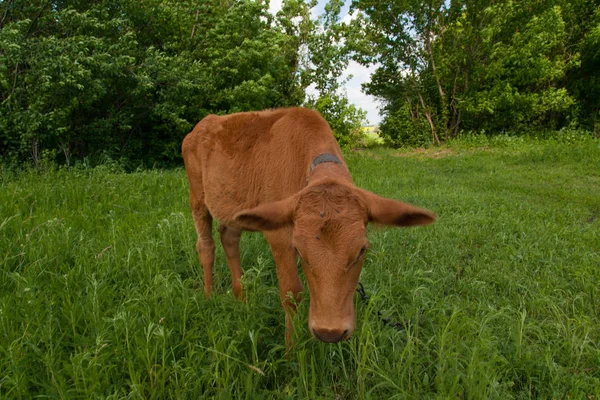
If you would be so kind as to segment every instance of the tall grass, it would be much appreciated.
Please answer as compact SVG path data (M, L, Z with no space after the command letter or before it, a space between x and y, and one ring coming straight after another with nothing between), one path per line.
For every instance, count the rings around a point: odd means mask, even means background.
M301 302L295 324L295 345L287 354L284 345L284 315L279 302L274 264L261 234L245 234L241 242L247 303L234 300L222 249L218 246L215 273L216 294L207 301L202 293L202 276L194 246L196 238L187 202L187 186L183 169L124 174L105 167L92 170L0 173L0 397L15 399L38 397L65 398L337 398L600 398L600 147L592 140L569 145L553 142L486 143L484 150L465 143L426 152L382 150L346 154L357 185L387 196L415 203L436 211L440 218L432 227L408 229L370 229L370 248L361 279L372 298L366 303L356 296L357 328L351 341L330 345L312 340L306 328L307 302ZM400 330L381 323L378 312L403 326Z

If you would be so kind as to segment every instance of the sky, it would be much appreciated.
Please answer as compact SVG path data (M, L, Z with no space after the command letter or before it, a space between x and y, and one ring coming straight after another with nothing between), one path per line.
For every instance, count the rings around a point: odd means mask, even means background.
M378 102L374 97L364 94L361 88L361 84L369 81L370 76L374 69L365 67L351 60L345 72L344 77L351 75L354 76L344 86L348 99L351 103L367 112L367 120L369 125L379 125L381 118L379 115ZM317 17L322 14L327 0L319 0L317 5L313 10L313 17ZM270 12L275 15L281 8L283 0L270 0ZM350 18L348 14L348 5L342 8L341 16L342 20ZM309 94L311 89L309 87Z

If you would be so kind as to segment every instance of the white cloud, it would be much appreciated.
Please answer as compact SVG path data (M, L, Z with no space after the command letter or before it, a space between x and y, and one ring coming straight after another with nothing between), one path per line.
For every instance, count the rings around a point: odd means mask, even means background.
M348 13L344 15L341 19L341 23L345 24L349 24L352 20L356 19L356 18L358 14L355 12L353 13Z
M307 98L309 97L318 98L319 96L319 92L316 88L316 85L313 83L307 87L306 90L306 94Z
M317 6L312 8L311 11L311 18L314 20L318 19L322 13L323 10L318 9L320 8L318 4Z
M381 118L379 114L378 102L375 98L362 92L361 84L369 81L371 75L375 70L376 67L365 67L351 60L345 72L345 76L352 75L353 77L343 86L346 90L349 102L360 108L361 108L367 112L367 119L369 124L376 125L380 123Z
M282 7L283 0L270 0L269 7L269 11L272 15L276 15L276 14Z

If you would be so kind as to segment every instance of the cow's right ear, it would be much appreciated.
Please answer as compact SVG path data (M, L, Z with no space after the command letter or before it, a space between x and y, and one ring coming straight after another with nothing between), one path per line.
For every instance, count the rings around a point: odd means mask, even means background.
M430 211L417 207L411 204L381 197L368 191L361 189L357 189L358 193L363 199L369 210L369 221L380 224L387 225L392 225L404 227L422 225L427 225L433 223L437 218L435 214Z
M261 204L255 208L242 211L237 214L234 219L235 223L245 230L256 231L261 231L274 230L289 225L293 224L293 213L298 200L298 195L293 195L283 200Z

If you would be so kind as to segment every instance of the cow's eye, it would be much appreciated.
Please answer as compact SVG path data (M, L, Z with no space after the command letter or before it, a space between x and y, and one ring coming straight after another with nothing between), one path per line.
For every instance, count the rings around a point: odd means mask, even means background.
M367 245L363 245L360 250L355 259L350 263L350 267L351 266L355 264L362 258L365 253L367 249Z
M363 245L362 248L361 248L357 258L358 258L362 257L365 253L367 249L367 246L365 245Z
M367 245L363 245L365 246L361 247L359 253L358 251L358 256L356 258L357 260L363 256L367 250Z

